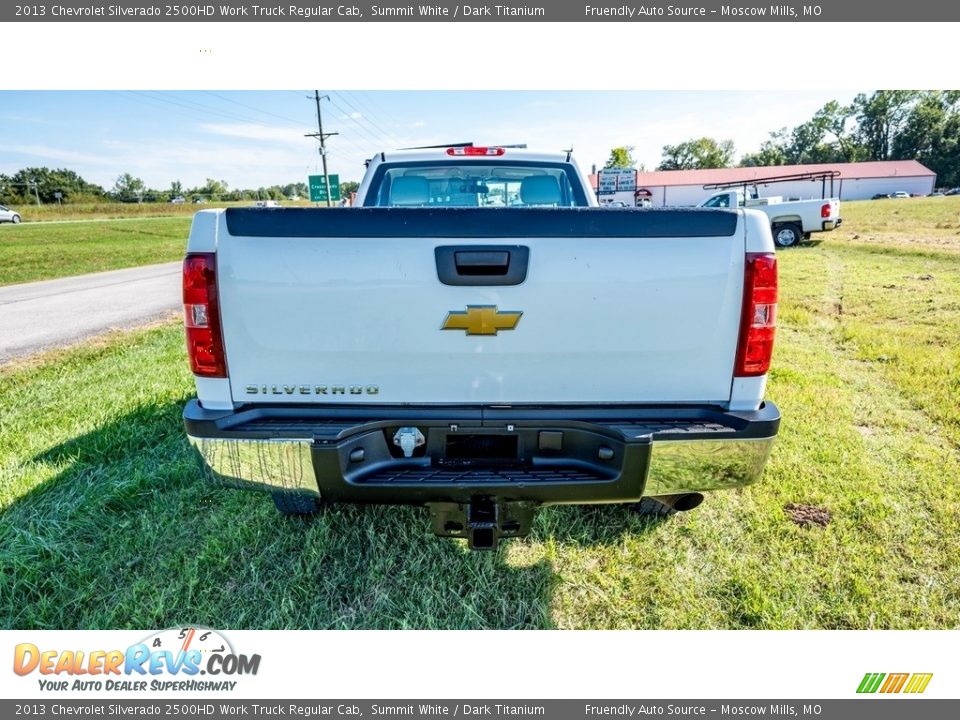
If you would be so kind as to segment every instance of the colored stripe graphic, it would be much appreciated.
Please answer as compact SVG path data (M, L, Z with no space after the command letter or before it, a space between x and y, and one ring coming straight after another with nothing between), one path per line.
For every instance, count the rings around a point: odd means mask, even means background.
M878 688L885 675L884 673L866 673L856 692L859 693L874 693Z
M855 691L860 694L870 694L874 693L889 694L905 693L914 694L923 693L932 679L933 673L893 673L889 674L879 673L866 673Z
M907 693L923 693L932 678L932 673L914 673L903 692Z
M880 690L881 693L899 693L907 680L909 673L892 673L888 675L886 680Z

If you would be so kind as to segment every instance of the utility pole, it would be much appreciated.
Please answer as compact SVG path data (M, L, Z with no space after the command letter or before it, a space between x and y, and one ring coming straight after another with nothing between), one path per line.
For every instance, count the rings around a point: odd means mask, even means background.
M41 207L41 204L38 192L38 184L35 179L31 179L30 182L35 195L37 207Z
M328 95L321 96L316 89L315 94L313 98L316 103L318 126L318 132L304 135L308 137L318 138L320 142L320 153L322 161L324 179L326 190L326 202L328 208L332 203L332 197L326 157L325 140L332 136L338 135L340 133L324 133L322 126L321 99L329 99Z

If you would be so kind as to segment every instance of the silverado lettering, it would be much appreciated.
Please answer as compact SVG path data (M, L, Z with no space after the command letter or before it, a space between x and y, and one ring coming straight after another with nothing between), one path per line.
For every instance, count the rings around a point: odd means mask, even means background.
M379 387L375 385L341 385L273 384L269 385L263 384L251 384L246 386L245 391L247 395L267 394L280 395L284 394L289 395L297 394L302 395L309 395L313 394L322 395L334 394L367 395L379 395Z

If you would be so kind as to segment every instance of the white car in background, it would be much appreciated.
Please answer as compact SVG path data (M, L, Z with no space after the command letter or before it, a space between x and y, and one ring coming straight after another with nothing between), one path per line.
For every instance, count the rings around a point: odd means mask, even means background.
M0 223L5 222L10 222L14 224L17 224L21 222L21 217L19 213L6 207L7 206L0 205Z
M907 198L908 200L911 196L909 192L903 191L897 191L890 195L891 198L902 199Z

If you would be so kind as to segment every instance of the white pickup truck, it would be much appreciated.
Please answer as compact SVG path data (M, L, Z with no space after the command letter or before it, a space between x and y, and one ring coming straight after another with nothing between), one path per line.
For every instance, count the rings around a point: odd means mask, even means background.
M798 244L803 240L809 240L812 233L830 231L840 226L842 222L840 215L840 201L836 198L797 200L786 201L780 196L761 198L755 191L746 193L741 189L735 190L723 190L715 193L698 205L704 208L750 208L764 213L769 220L775 244L780 247L790 247Z
M194 217L183 274L187 346L198 395L184 410L185 429L213 480L269 490L282 513L308 514L328 502L401 503L428 506L436 535L468 538L471 549L494 548L500 538L526 535L538 506L559 503L630 503L641 512L664 514L697 506L703 491L743 486L759 479L779 427L779 411L763 397L775 330L777 271L767 217L750 210L601 209L569 153L541 153L507 148L453 147L379 154L370 162L352 209L204 209Z

